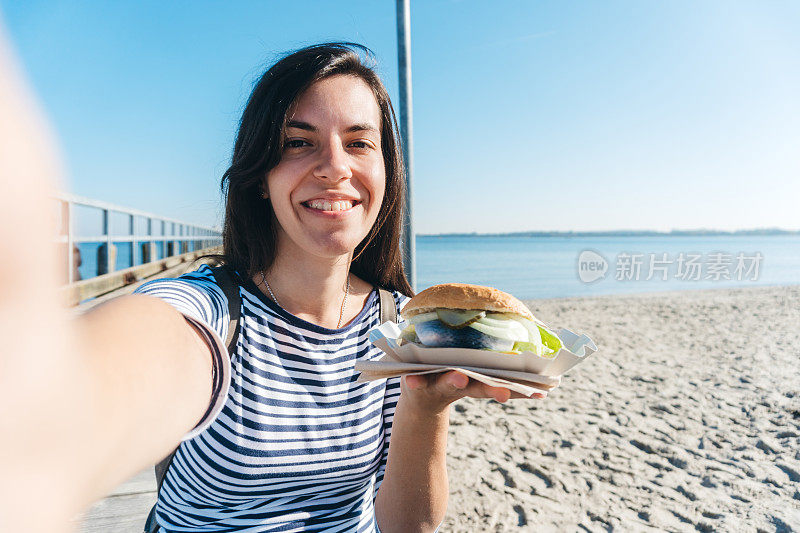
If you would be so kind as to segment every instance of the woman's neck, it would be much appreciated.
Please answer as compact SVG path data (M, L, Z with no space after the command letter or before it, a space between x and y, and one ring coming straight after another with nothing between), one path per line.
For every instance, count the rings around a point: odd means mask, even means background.
M253 278L254 283L268 296L273 297L282 308L294 315L315 324L332 329L346 325L359 312L372 287L349 273L351 255L344 255L336 258L311 256L291 250L282 250L276 256L274 262L266 272L257 274ZM342 308L347 293L346 307Z

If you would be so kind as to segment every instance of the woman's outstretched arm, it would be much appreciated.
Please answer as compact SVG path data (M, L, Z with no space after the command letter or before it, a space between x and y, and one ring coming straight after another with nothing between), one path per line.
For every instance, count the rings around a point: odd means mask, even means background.
M401 395L395 412L385 474L375 501L376 517L382 533L404 532L434 532L444 518L447 506L449 489L446 465L447 436L449 425L449 404L463 397L492 398L504 402L511 396L509 389L491 387L470 379L460 372L453 371L442 374L406 376L401 381Z
M14 59L0 20L0 233L3 256L0 262L0 504L0 531L52 532L67 531L70 518L126 478L167 454L203 415L211 396L211 351L177 311L151 296L130 296L107 303L77 321L70 320L58 303L53 238L53 207L49 196L61 172L55 144Z
M490 386L469 378L457 370L441 374L404 376L401 382L401 395L395 412L385 474L375 501L376 518L382 533L434 532L443 520L447 507L449 492L446 462L447 437L449 425L449 405L462 397L491 398L500 402L523 396L508 389ZM540 399L546 397L546 392L533 393L533 398Z

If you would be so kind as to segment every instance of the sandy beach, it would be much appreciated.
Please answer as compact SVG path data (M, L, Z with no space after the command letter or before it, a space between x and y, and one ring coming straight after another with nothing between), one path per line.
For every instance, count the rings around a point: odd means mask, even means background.
M800 531L800 292L800 286L529 301L532 311L546 322L590 334L601 350L590 359L570 371L546 400L517 400L504 404L466 399L453 406L448 447L451 494L447 517L440 533L616 531L754 531L777 532ZM80 532L137 532L155 499L152 469L147 469L89 510Z
M587 333L596 341L601 351L565 375L561 386L542 401L515 400L507 404L465 399L454 406L448 447L451 499L442 532L541 531L800 531L800 286L528 301L534 313L549 324Z

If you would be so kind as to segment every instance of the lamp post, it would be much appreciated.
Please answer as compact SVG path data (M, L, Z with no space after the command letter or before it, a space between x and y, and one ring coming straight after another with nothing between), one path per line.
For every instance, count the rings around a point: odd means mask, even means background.
M411 285L415 289L416 285L415 240L412 205L413 159L412 99L410 23L410 11L409 0L396 0L396 9L398 48L400 129L406 170L405 180L406 190L402 236L403 256L406 275Z

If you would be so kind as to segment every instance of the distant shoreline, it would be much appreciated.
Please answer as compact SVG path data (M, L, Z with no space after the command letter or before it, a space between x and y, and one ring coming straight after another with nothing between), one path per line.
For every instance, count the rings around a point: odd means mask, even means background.
M669 236L775 236L800 235L800 231L796 231L773 228L765 228L761 229L752 229L728 231L701 229L693 230L673 230L666 232L650 230L622 230L600 231L553 231L539 232L533 231L497 233L480 233L476 232L460 233L416 234L417 237L641 237L656 236L660 237Z

